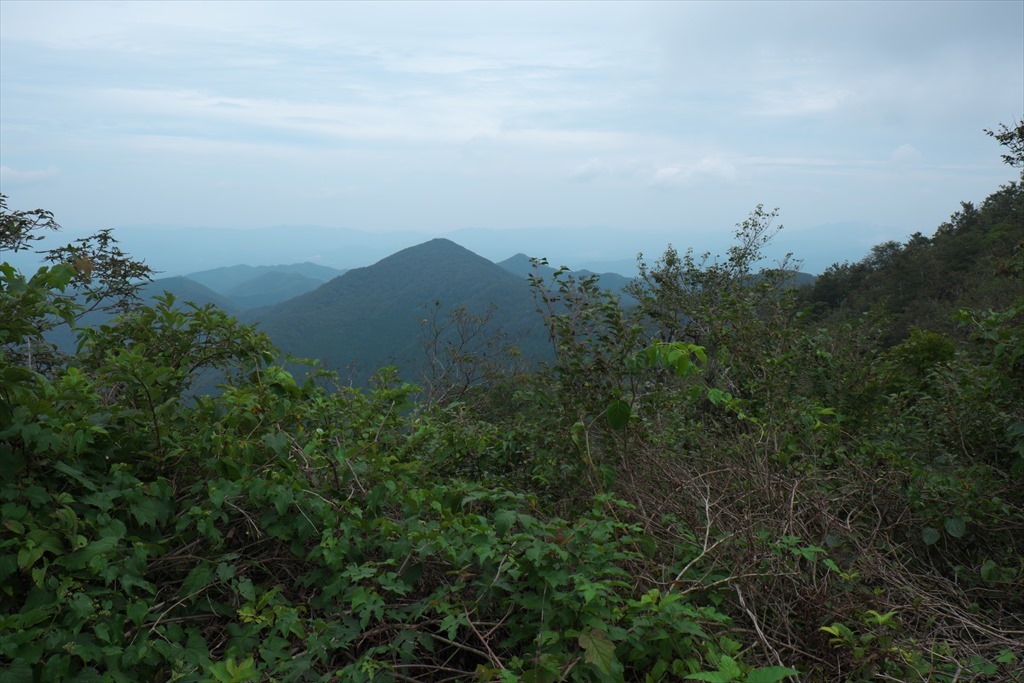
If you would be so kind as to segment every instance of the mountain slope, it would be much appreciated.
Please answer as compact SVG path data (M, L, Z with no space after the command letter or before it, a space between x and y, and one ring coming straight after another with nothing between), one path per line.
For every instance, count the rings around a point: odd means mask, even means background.
M324 281L296 273L274 271L267 272L228 289L222 293L240 308L249 309L264 307L279 303L314 290L322 285Z
M534 274L541 276L549 281L557 269L547 265L542 265L538 268L534 268L530 258L523 253L519 253L497 264L512 273L524 277ZM609 291L620 293L632 279L615 273L595 273L589 270L572 270L568 273L579 278L594 275L598 276L598 285Z
M191 302L201 306L212 304L228 313L232 313L238 308L231 300L208 287L187 277L177 276L158 279L144 285L140 290L140 294L149 301L166 292L173 294L180 303Z
M961 328L953 316L961 309L998 309L1008 307L1024 293L1021 258L1024 248L1024 182L1010 182L988 197L977 207L967 201L929 237L916 232L903 243L891 241L876 245L864 258L855 263L834 264L802 293L807 306L823 318L854 321L869 311L878 317L883 327L883 343L893 345L905 340L915 327L954 334Z
M444 312L463 305L470 313L483 313L491 305L497 306L493 324L511 332L540 328L528 282L447 239L436 239L398 252L371 266L352 270L311 292L272 307L250 314L279 346L295 356L321 358L330 367L340 371L348 369L354 381L363 381L380 366L397 363L405 368L405 376L413 378L424 357L420 347L421 320L428 318L436 301Z
M534 267L530 257L523 253L519 253L496 264L509 272L521 277L526 278L532 275L538 275L547 279L553 275L556 269L549 265L541 265L537 268Z
M280 273L308 278L319 282L323 282L341 275L344 271L308 262L292 264L269 266L261 266L239 265L223 267L191 273L187 277L208 287L213 290L226 295L230 291L271 273Z

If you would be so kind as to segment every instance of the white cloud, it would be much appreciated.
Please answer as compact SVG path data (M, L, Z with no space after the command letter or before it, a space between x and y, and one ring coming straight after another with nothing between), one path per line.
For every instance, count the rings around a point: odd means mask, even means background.
M23 183L28 183L33 182L56 175L59 171L56 167L51 167L41 170L20 170L5 166L0 166L0 182Z
M589 181L608 176L613 173L613 165L602 159L598 158L592 158L572 168L568 175L569 179L575 181Z
M664 166L656 169L653 173L650 184L657 187L667 187L691 184L700 179L709 178L729 182L735 181L737 174L736 166L722 156L707 156L694 162Z
M909 144L902 144L891 152L890 158L894 163L901 164L912 164L919 163L923 158L922 153Z
M768 116L797 117L824 114L837 109L846 101L850 99L852 94L849 89L796 84L790 87L763 91L754 95L754 99L758 104L757 113Z
M514 123L519 119L531 119L547 108L563 109L586 105L570 100L553 102L521 101L511 97L484 98L454 93L436 96L429 93L398 92L342 103L330 103L248 97L226 97L195 90L110 88L93 92L92 99L139 117L154 134L160 134L162 127L178 129L186 118L192 125L231 126L231 136L252 140L254 144L265 144L267 129L346 141L459 143L482 140L547 147L553 146L594 149L619 148L630 145L637 136L612 130L581 130L566 126L536 127ZM321 144L307 140L296 146L308 146Z

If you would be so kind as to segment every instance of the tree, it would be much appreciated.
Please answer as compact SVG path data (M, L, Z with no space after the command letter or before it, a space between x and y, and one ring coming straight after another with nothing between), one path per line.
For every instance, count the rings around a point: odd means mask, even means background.
M74 325L89 312L97 310L121 313L137 308L141 301L139 290L151 277L154 271L142 262L125 254L108 228L93 235L56 248L39 252L50 266L27 278L6 262L2 263L3 280L0 292L0 311L7 323L4 334L0 335L0 344L8 361L44 371L62 362L62 355L43 335L60 325ZM15 253L29 248L44 237L43 232L61 230L52 212L41 209L26 211L9 211L6 196L0 193L0 254L6 249Z
M42 255L44 261L54 266L63 264L72 273L68 284L73 289L71 294L84 304L77 318L93 310L124 312L139 304L139 289L152 278L154 271L142 261L128 256L120 248L110 229L102 229L94 235L78 239L66 245L37 252ZM61 231L52 212L41 209L26 211L12 211L8 208L6 195L0 194L0 255L5 249L15 253L29 248L33 243L42 240L44 231Z
M60 230L52 212L41 209L26 211L12 211L8 209L6 195L0 194L0 257L5 249L16 253L29 247L32 242L40 240L44 237L38 233L44 230Z
M985 134L997 140L999 144L1007 148L1009 154L1003 154L1002 158L1005 163L1013 167L1022 169L1022 177L1024 177L1024 117L1010 127L1001 123L996 131L984 129Z
M626 290L638 300L641 312L653 326L655 334L664 342L680 341L705 347L712 362L708 364L709 382L717 382L715 375L729 374L721 353L727 350L732 360L730 364L747 364L760 357L755 348L771 337L771 328L780 329L779 315L788 315L780 304L787 297L792 274L789 254L774 268L759 268L765 247L781 228L773 225L779 210L767 211L759 204L744 221L737 225L734 244L728 248L725 259L706 253L698 260L691 249L682 256L670 245L662 257L652 266L644 263L640 254L639 276Z

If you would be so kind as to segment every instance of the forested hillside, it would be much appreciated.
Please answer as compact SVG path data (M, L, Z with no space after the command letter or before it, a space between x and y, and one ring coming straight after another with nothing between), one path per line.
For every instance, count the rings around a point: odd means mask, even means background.
M537 353L541 327L526 280L446 239L437 239L403 250L368 267L354 269L311 292L268 308L247 314L247 320L257 323L276 343L293 355L318 359L361 386L382 366L397 364L408 370L402 377L418 376L432 363L424 354L424 337L434 337L440 344L459 343L449 317L458 308L466 324L472 316L479 324L473 335L497 335L503 330L514 338L524 353Z
M884 345L900 343L915 326L953 334L959 325L952 314L963 308L1007 308L1021 293L1021 273L1015 262L1024 235L1021 228L1024 211L1024 191L1018 183L1012 183L993 193L978 207L967 201L930 237L915 232L905 243L891 241L876 245L867 256L855 263L835 264L819 277L804 297L821 319L835 322L868 316L881 323Z
M774 213L757 206L737 227L734 245L721 260L669 249L628 288L637 305L625 307L593 279L556 271L550 279L533 278L530 295L553 360L533 370L425 340L433 371L424 393L383 367L364 390L313 369L298 383L266 335L210 306L144 305L132 297L148 270L119 252L110 238L54 251L51 265L31 275L0 265L0 665L4 681L729 681L1020 681L1024 651L1024 224L1021 183L1012 182L975 208L965 205L932 236L876 247L864 261L835 267L808 289L793 289L791 270L758 270L763 248L776 231ZM381 311L413 285L422 250L335 279L292 306L324 307L345 289L376 282L361 305ZM65 357L44 344L46 329L75 323L83 305L111 306L123 314L102 328L77 329L78 353ZM56 223L46 211L10 211L2 204L0 249L19 250ZM1024 164L1024 122L996 134L1013 164ZM222 372L221 393L183 402L198 373ZM490 278L490 268L440 240L427 249ZM308 334L279 309L267 328L298 343ZM456 317L456 329L485 334L479 319ZM361 334L338 319L335 334Z

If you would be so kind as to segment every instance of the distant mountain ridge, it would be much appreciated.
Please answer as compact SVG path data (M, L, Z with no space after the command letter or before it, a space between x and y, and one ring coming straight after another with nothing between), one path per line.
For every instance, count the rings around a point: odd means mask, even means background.
M224 294L243 309L255 309L279 303L311 291L322 285L323 281L295 273L273 272L268 272L229 289Z
M527 277L532 274L537 274L548 280L555 273L556 268L549 265L541 265L538 269L533 266L532 259L525 254L519 253L496 264L521 277ZM619 274L610 272L604 273L596 273L585 269L575 270L569 269L570 274L580 277L597 275L600 286L610 291L621 292L632 279Z
M578 278L596 275L598 286L619 296L624 305L631 305L636 302L624 289L633 280L617 273L595 273L587 269L575 270L570 269L567 274ZM535 269L532 259L523 253L519 253L497 264L503 268L524 278L528 278L532 275L537 276L550 283L557 269L549 265L541 265Z
M191 273L186 277L205 286L230 300L236 309L251 309L273 305L313 290L325 282L344 273L345 271L308 262L294 264L267 266L236 265Z
M557 269L546 265L534 266L530 258L521 252L497 264L443 237L400 250L372 265L343 272L309 263L286 266L233 266L194 273L188 278L173 278L175 294L193 288L194 296L206 303L217 297L229 303L220 305L246 322L257 324L282 350L294 356L320 359L325 365L358 384L365 383L373 372L386 365L400 365L405 379L417 381L426 360L423 321L438 313L440 322L454 308L462 307L476 316L495 308L487 333L500 329L516 337L524 357L547 358L551 351L527 276L534 272L550 284ZM623 290L632 280L616 273L597 273L597 285L621 297L626 307L636 302ZM574 278L596 275L587 270L567 271ZM795 286L814 277L794 272ZM220 294L200 282L221 287Z
M228 297L222 295L199 282L183 276L176 276L157 279L144 285L141 289L141 295L147 299L151 300L165 293L170 293L180 302L191 302L201 306L211 304L228 313L236 313L239 307Z
M216 291L224 292L269 273L282 273L298 275L322 282L326 281L344 273L346 271L309 262L288 264L252 266L246 264L221 267L187 274L186 277L202 284Z

